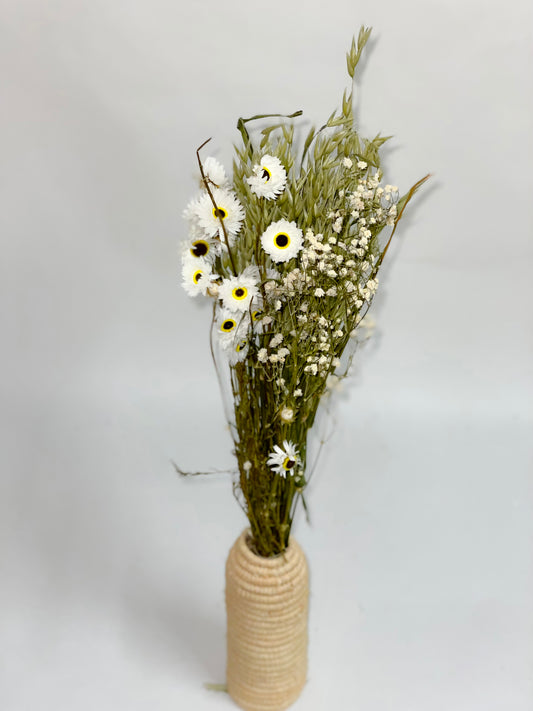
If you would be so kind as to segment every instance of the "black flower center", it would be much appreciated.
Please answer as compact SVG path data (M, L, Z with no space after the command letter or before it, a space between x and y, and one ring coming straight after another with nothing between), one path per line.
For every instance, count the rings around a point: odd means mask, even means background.
M267 181L270 180L271 176L270 172L264 167L263 166L263 171L261 176L263 180Z
M232 294L233 298L237 300L242 300L246 298L248 292L246 288L244 287L237 287L233 289Z
M213 214L216 218L225 219L227 216L227 211L222 208L218 207L213 209Z
M280 233L275 236L274 241L275 245L279 248L285 248L289 245L290 240L288 235L284 233Z
M228 332L232 330L235 326L235 321L228 319L223 322L221 328L224 331Z
M198 271L194 273L193 278L193 280L197 285L203 275L203 273L202 271Z
M204 256L208 253L209 249L208 243L202 240L193 242L191 249L191 253L196 257L200 257Z

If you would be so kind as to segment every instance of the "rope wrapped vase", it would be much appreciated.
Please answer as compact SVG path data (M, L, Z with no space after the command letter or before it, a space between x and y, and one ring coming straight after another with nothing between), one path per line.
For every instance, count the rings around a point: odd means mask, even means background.
M249 545L251 538L249 530L244 530L231 549L226 564L227 651L227 686L230 696L244 711L281 711L289 707L299 696L306 681L307 665L309 576L306 558L298 543L292 538L283 554L269 558L254 554Z

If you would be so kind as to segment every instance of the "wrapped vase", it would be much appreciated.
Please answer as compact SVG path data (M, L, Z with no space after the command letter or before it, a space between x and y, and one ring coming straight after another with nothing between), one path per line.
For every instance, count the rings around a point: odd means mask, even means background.
M285 552L273 557L262 557L253 552L250 530L244 530L231 548L226 565L227 653L227 688L231 697L244 711L281 711L289 707L299 696L306 682L307 666L309 577L306 558L298 543L291 537Z

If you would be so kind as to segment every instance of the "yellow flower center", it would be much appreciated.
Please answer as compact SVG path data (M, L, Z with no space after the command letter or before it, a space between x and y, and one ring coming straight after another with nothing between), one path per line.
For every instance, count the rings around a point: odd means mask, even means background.
M202 257L208 254L210 248L208 242L201 240L195 240L192 244L190 251L193 256L198 257Z
M275 235L274 240L273 240L276 247L280 249L284 249L288 247L290 243L290 237L285 233L279 233Z
M213 216L218 219L219 218L223 220L227 217L227 211L224 209L220 207L215 207L217 208L213 208Z
M262 318L263 314L261 311L257 310L252 312L252 320L255 322Z
M247 341L246 340L242 340L242 341L238 343L236 347L236 351L239 352L243 350L246 346L247 345Z
M202 270L198 270L195 272L194 273L192 278L195 284L198 284L203 275L203 271Z
M236 322L232 319L227 319L222 322L221 327L221 331L225 332L229 332L233 330L236 326Z
M248 292L246 288L241 286L234 288L232 292L232 297L236 300L242 300L246 298Z
M266 167L262 166L263 171L261 176L264 181L267 182L269 181L271 177L271 173L270 172Z
M294 467L296 462L294 461L296 460L289 458L291 457L287 457L284 461L282 467L287 471L288 471Z

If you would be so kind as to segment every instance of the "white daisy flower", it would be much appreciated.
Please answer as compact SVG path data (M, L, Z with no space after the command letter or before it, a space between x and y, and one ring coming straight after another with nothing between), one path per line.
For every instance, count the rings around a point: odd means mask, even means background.
M232 312L222 311L216 324L216 329L221 339L228 335L234 338L239 326L240 319ZM229 340L221 340L222 346L229 344Z
M219 297L223 302L225 308L232 311L243 312L248 310L253 299L259 297L259 291L258 287L259 279L259 272L256 266L250 265L239 275L223 280L219 288Z
M274 445L274 452L270 453L269 458L267 461L268 466L276 473L280 474L285 479L287 472L291 473L300 461L297 449L293 443L286 440L283 443L283 448L278 445Z
M228 355L230 364L233 365L244 360L248 353L249 347L249 343L248 339L244 338L239 338L233 343L232 347L228 349Z
M303 242L303 234L294 221L292 222L282 219L271 224L265 231L261 237L261 243L263 248L275 263L286 262L296 257L302 248Z
M215 323L215 329L218 336L218 344L225 352L228 357L231 365L245 358L248 352L248 331L250 320L248 314L237 314L221 307L218 311L217 319Z
M221 223L222 219L229 239L234 237L240 230L244 217L244 210L238 199L231 191L220 188L216 188L211 191L217 207L215 208L208 193L203 194L197 201L190 204L187 209L193 223L196 219L207 236L211 237L223 235Z
M260 330L263 325L264 325L263 321L266 317L264 313L264 307L262 299L259 293L253 298L252 308L250 313L253 326L255 330Z
M203 163L203 170L210 187L215 187L217 188L226 187L229 182L224 167L215 157L208 156ZM201 179L200 186L205 189L203 179Z
M188 220L189 226L189 233L192 238L201 237L205 236L205 232L200 223L198 214L199 202L198 197L190 200L182 214L184 219Z
M182 285L188 295L193 297L199 294L205 294L213 280L218 277L212 273L210 263L201 258L195 258L187 256L183 259L182 270Z
M234 338L237 334L241 335L246 333L249 325L250 320L248 314L244 313L237 313L234 311L219 307L216 322L216 330L222 334L231 334Z
M216 256L219 252L218 244L216 240L203 237L194 238L183 243L182 244L183 252L184 256L191 257L195 259L199 258L211 263L215 260Z
M287 178L285 169L278 158L266 154L261 159L260 164L253 167L254 175L246 179L250 187L252 192L259 197L264 197L269 200L275 199L282 193L285 188Z

